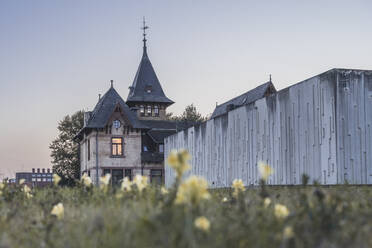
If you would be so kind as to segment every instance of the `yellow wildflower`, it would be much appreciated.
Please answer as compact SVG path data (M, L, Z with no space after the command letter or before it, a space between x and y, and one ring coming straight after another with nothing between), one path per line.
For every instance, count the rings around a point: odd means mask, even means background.
M53 181L55 186L58 186L59 182L60 182L61 178L58 174L53 174Z
M143 189L147 187L148 183L148 178L146 176L138 175L140 174L136 175L133 181L133 185L134 183L137 187L140 193Z
M285 218L289 215L289 211L287 207L285 205L279 204L275 204L274 210L275 212L274 211L275 216L279 219Z
M178 189L175 201L176 204L189 203L193 205L197 205L201 200L208 199L210 198L210 195L207 189L208 184L206 180L204 178L195 176L191 176L183 182L181 184Z
M19 185L20 183L21 185L25 183L25 179L20 179L19 181Z
M171 152L167 159L167 162L170 167L174 169L178 178L181 178L184 173L185 172L191 168L191 167L188 163L188 162L191 158L190 153L189 155L188 151L183 149L178 152L175 150L171 151Z
M161 188L161 193L164 195L168 194L169 192L163 185Z
M273 170L269 165L264 163L265 162L260 161L258 164L258 170L260 175L262 179L266 181L271 174L273 174Z
M197 218L196 218L194 222L195 227L201 230L208 232L210 228L210 223L208 219L206 217L202 216Z
M283 234L284 238L288 239L293 237L294 235L293 228L290 226L286 226L283 231Z
M111 175L110 174L106 174L102 177L100 177L100 181L101 185L107 186L110 182Z
M22 189L21 189L24 194L25 194L27 198L31 198L33 195L29 192L31 192L31 190L25 183Z
M82 177L81 178L81 182L87 187L91 186L92 182L91 178L86 174L88 173L84 173Z
M131 191L131 187L132 183L129 179L128 177L125 177L121 184L121 190L126 191Z
M271 199L267 197L264 199L264 207L267 208L271 203Z
M58 203L58 204L54 206L51 212L51 214L55 216L59 219L63 219L64 215L64 207L62 203Z
M232 187L234 191L233 190L233 194L236 198L238 196L239 192L244 192L245 190L245 188L242 180L240 179L235 179L232 184Z

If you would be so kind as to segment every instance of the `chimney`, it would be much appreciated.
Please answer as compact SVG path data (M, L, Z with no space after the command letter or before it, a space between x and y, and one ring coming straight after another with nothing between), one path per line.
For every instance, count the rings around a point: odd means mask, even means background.
M101 98L101 94L99 94L99 101Z
M40 168L37 168L37 173L40 173Z
M45 168L43 168L42 171L42 173L45 173Z
M110 79L111 84L111 88L113 88L113 82L115 81L111 80Z
M32 168L32 173L35 173L35 168Z
M48 167L47 172L48 173L50 173L50 169Z

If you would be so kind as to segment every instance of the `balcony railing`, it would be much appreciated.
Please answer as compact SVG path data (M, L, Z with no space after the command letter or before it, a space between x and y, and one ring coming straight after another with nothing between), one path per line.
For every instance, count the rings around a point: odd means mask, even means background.
M141 154L141 158L142 162L147 162L160 163L164 161L164 153L154 152L142 152Z

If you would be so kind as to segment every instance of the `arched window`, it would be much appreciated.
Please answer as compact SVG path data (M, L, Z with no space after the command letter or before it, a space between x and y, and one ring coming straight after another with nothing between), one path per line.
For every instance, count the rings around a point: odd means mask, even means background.
M147 107L147 115L150 116L151 116L152 112L152 107L153 106L149 105Z
M140 115L143 116L144 116L145 112L145 110L144 105L140 105Z
M155 105L154 108L154 114L155 116L159 116L159 106Z

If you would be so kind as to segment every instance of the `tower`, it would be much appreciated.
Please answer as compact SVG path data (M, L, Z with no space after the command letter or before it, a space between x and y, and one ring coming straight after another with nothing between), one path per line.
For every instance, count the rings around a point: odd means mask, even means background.
M158 79L148 56L147 51L147 47L146 30L149 28L146 25L145 20L143 20L143 54L136 74L133 83L129 88L129 93L127 99L127 105L132 108L134 107L138 109L138 118L142 120L165 120L166 116L166 108L175 102L167 98Z

